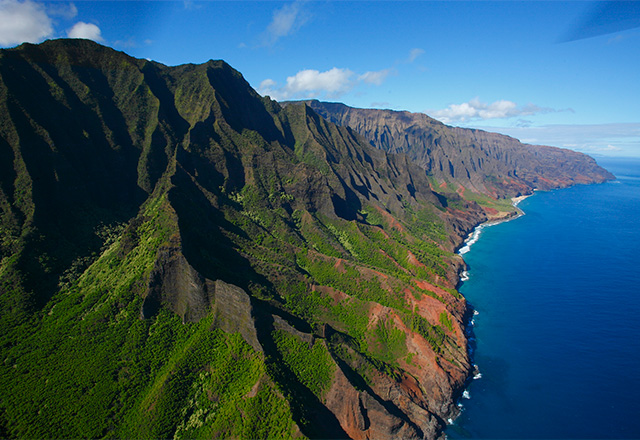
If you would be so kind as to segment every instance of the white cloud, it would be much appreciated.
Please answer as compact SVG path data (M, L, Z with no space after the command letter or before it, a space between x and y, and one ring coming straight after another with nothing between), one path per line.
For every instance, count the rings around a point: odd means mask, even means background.
M277 88L277 83L270 79L264 80L261 84L259 90L261 94L268 95L277 100L306 97L307 98L325 95L334 98L343 94L350 90L354 84L351 79L354 73L348 69L341 69L335 67L322 73L317 70L302 70L295 75L287 78L285 87Z
M370 105L371 108L378 108L385 109L389 109L391 105L390 103L386 101L381 101L383 102L372 102Z
M0 0L0 46L11 46L26 42L36 43L52 35L53 31L52 22L42 5L28 0L22 2L15 0Z
M363 74L358 77L358 80L370 84L381 85L388 76L392 73L392 69L386 69L379 71L370 71Z
M311 69L299 71L296 75L287 77L285 86L279 87L277 82L272 79L266 79L259 84L258 92L263 95L268 95L277 100L307 98L328 98L335 99L347 93L360 84L381 85L388 75L392 73L392 68L379 71L372 71L359 75L348 69L335 67L323 72Z
M426 52L422 49L418 48L415 48L411 50L409 55L408 62L411 63L415 61L418 57L425 53Z
M274 12L273 17L264 34L264 45L273 45L281 38L293 34L309 20L309 14L302 9L302 4L299 0L282 7Z
M104 42L101 32L100 28L95 24L82 22L77 22L67 33L68 37L71 38L89 39L98 42Z
M113 42L113 46L116 47L121 47L126 49L130 49L134 48L139 47L139 45L135 39L134 37L129 37L129 38L121 40L117 40Z
M201 5L195 3L191 0L184 0L183 3L184 9L189 10L193 10L200 9L201 7Z
M446 109L432 111L428 112L433 117L440 120L445 123L457 123L475 120L498 119L525 116L542 113L548 113L556 110L540 107L533 104L528 104L524 106L519 106L514 102L506 100L500 100L489 104L481 102L479 99L475 98L466 103L449 105Z
M259 87L260 90L267 89L273 89L277 84L274 80L270 79L266 79L262 81Z

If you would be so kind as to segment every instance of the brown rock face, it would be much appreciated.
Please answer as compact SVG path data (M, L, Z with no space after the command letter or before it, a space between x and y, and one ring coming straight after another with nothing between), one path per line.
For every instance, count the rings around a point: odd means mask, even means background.
M190 265L183 254L180 246L175 238L170 244L159 249L154 269L150 275L146 294L141 311L141 318L147 319L153 316L163 304L180 316L184 322L197 322L213 310L214 316L214 325L227 333L240 333L247 343L257 351L264 351L258 340L253 313L253 308L249 295L239 287L220 280L213 281L205 278Z
M259 342L253 315L253 309L249 295L242 289L236 286L217 280L215 283L215 304L214 309L215 319L214 324L222 330L228 333L234 333L239 332L248 344L252 346L256 351L263 351L262 347Z
M141 314L142 318L148 318L155 314L161 304L165 304L182 318L183 322L197 322L208 314L214 300L215 287L213 282L201 276L187 261L182 252L180 244L175 241L159 249L154 269L150 275L146 297L142 307Z

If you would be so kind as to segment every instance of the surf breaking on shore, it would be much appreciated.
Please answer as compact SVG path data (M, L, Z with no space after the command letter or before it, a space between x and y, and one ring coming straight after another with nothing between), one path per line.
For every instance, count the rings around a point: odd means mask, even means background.
M515 215L507 215L498 219L493 219L476 226L464 241L462 246L458 249L457 253L462 256L470 251L471 247L478 241L484 228L505 222L510 221L525 215L524 211L518 208L518 204L533 194L529 194L511 198L513 207L516 209ZM475 324L475 318L479 313L473 309L473 313L466 325L466 331L469 341L474 341L473 332L473 327ZM465 389L457 402L457 406L459 411L458 416L464 410L464 406L461 401L463 399L470 399L471 397L468 390ZM477 365L473 363L473 371L470 376L468 381L481 379L482 375ZM465 282L470 279L468 270L464 269L459 275L459 283ZM453 425L457 416L447 420L448 425ZM473 345L469 345L469 351L470 357L473 358Z
M468 236L463 243L463 245L458 250L458 255L463 255L469 251L472 245L478 241L482 231L486 227L492 226L515 219L525 214L522 210L518 208L518 204L525 199L531 196L531 195L525 195L514 197L511 199L513 207L516 208L516 215L508 215L499 219L492 219L477 226ZM464 281L468 280L468 274L466 270L462 272L460 281Z

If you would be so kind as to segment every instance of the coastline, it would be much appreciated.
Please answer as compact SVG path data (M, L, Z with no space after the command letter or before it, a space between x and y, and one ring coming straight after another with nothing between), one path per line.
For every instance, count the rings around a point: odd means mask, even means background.
M470 248L479 238L482 229L486 227L493 226L505 222L513 220L525 215L524 211L517 206L527 198L534 194L528 194L510 198L515 211L508 212L502 212L501 215L490 217L487 220L476 225L456 250L455 253L461 256L470 250ZM458 279L459 277L458 285L465 280L460 280L462 273L458 273ZM467 271L465 266L463 272Z
M464 410L463 400L471 398L468 389L469 385L475 380L482 378L482 374L475 362L475 357L476 341L474 332L475 318L479 313L467 300L465 313L463 318L465 335L467 342L467 351L470 367L465 381L461 387L456 390L453 395L453 400L455 407L455 412L453 416L445 421L447 427L454 425L456 420ZM458 247L455 252L462 260L462 264L459 269L456 289L459 289L464 282L469 280L468 267L466 262L463 257L479 239L482 231L485 227L489 227L513 220L525 215L525 213L518 205L524 200L534 195L540 189L533 189L531 193L511 198L512 205L514 210L500 215L488 216L488 219L476 225ZM596 183L604 183L602 182L591 182L591 184ZM555 189L561 189L566 187L552 188Z
M463 410L462 399L471 399L467 389L470 383L474 380L480 379L483 376L478 367L474 362L475 340L473 329L475 323L474 318L479 314L470 303L467 302L464 323L465 334L467 341L467 351L471 367L463 386L454 393L454 401L457 412L454 416L446 420L447 426L453 425ZM510 198L515 211L505 213L503 215L489 219L475 226L455 252L462 258L463 263L458 274L458 281L455 289L459 289L462 283L469 280L469 276L467 271L468 267L464 259L464 254L470 251L471 246L479 240L482 230L486 227L493 226L516 219L526 214L518 205L525 199L535 194L533 193Z
M631 267L623 265L623 260L634 261L620 249L628 247L627 231L632 231L637 240L637 228L632 226L638 211L638 177L621 184L594 185L590 188L570 188L566 191L546 191L523 205L527 218L488 233L472 253L464 256L470 268L471 279L460 291L480 315L467 315L475 322L469 340L471 362L479 366L483 376L480 381L469 380L466 387L472 400L458 399L463 406L460 416L443 431L449 439L482 438L512 438L518 434L534 438L561 438L569 434L606 436L609 429L615 429L615 437L621 438L640 427L632 412L637 410L637 403L607 405L607 423L601 428L603 418L598 416L598 402L626 391L628 376L638 361L630 356L629 341L633 339L633 318L628 318L633 296L637 300L631 281L638 278ZM574 249L566 244L579 243L589 230L594 232L592 243ZM548 255L542 276L536 263ZM563 284L566 273L577 274L571 284ZM584 383L607 384L597 389L583 387ZM501 422L505 412L499 409L512 409L512 416ZM624 211L616 228L606 229ZM543 428L535 420L549 420ZM567 412L576 416L564 423ZM592 319L589 325L584 325L584 318ZM570 262L565 256L576 253ZM601 261L593 257L607 255Z

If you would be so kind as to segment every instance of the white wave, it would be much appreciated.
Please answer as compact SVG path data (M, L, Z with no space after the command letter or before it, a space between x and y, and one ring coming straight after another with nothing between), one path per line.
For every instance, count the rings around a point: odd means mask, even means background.
M452 425L454 422L452 418L448 418L447 420L447 424Z
M469 279L469 274L466 270L461 273L460 280L462 282L468 281Z
M479 372L478 372L474 374L473 378L474 380L478 380L478 379L482 378L482 374Z
M481 225L476 227L472 233L471 232L465 241L464 240L465 245L458 250L458 254L462 255L468 252L473 244L475 244L479 239L482 230L485 225Z
M474 309L473 314L475 316L479 315L479 313L476 309L475 311Z
M463 393L462 397L466 399L470 399L471 397L468 390L465 390Z

